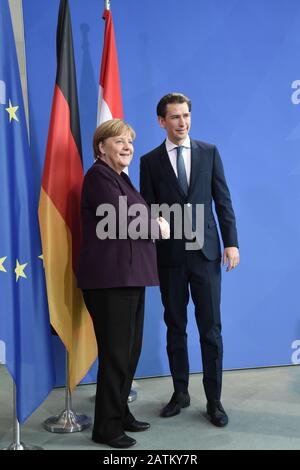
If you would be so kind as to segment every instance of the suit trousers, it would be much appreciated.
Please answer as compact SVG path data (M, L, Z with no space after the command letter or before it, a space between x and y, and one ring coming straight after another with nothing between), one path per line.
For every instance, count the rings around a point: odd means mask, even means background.
M98 348L99 366L98 370L94 425L92 438L110 440L120 436L124 431L124 423L132 421L135 417L130 413L127 403L129 394L141 351L144 315L145 287L126 287L120 288L87 289L83 290L84 301L93 321Z
M220 306L221 288L221 272L220 259L213 261L208 260L200 251L185 251L185 262L179 267L160 267L159 272L161 295L165 311L164 317L167 328L167 351L175 392L187 392L189 380L189 364L187 342L187 309L190 293L195 307L195 316L200 338L203 369L203 383L207 400L219 400L221 395L223 347L221 332Z

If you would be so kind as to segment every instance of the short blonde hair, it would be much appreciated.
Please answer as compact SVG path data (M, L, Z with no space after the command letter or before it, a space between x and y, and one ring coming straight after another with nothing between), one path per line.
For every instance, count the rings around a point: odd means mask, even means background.
M121 119L113 119L106 121L96 128L93 139L93 144L94 156L96 160L99 156L99 143L105 141L105 139L118 136L126 132L129 132L133 140L135 139L136 135L134 130L131 126Z

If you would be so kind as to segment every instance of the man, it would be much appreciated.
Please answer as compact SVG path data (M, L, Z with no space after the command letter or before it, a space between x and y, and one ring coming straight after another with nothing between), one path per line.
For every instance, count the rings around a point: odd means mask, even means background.
M189 299L189 288L195 307L195 315L200 337L203 367L203 381L207 402L207 412L213 425L221 427L228 423L228 417L220 401L222 380L222 361L223 351L221 331L220 308L221 274L221 252L218 232L212 209L212 201L214 201L224 247L223 264L227 266L227 272L233 269L239 264L239 253L235 218L220 156L216 147L210 144L190 139L189 134L191 122L191 101L184 95L177 93L170 93L161 99L157 107L158 124L166 130L167 138L161 145L141 158L140 177L141 194L149 204L178 204L182 207L192 207L193 221L193 232L195 208L197 204L204 204L204 243L193 250L187 249L187 240L174 238L174 224L171 223L171 239L157 241L157 249L161 296L164 307L164 317L167 328L167 350L174 388L174 392L169 403L161 411L161 417L175 416L184 408L190 405L190 397L188 392L189 368L186 327L187 323L187 307Z

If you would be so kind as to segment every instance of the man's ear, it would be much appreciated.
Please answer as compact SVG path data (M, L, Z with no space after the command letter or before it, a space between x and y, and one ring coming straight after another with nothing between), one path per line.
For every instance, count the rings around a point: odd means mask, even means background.
M163 117L159 116L158 117L158 122L161 128L165 128L165 119Z

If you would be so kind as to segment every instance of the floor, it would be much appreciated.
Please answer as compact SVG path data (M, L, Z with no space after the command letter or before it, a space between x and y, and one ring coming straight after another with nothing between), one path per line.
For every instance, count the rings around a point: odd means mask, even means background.
M172 391L172 383L170 377L152 378L136 380L137 400L131 403L131 410L137 418L151 423L151 430L133 435L138 441L135 450L192 450L285 449L300 449L300 368L296 366L278 367L224 372L222 403L229 416L229 425L225 428L216 428L207 419L205 412L205 401L201 374L191 375L190 384L191 406L181 411L179 415L168 419L159 417L159 410L170 398ZM55 389L40 407L26 422L21 428L21 440L26 444L39 445L46 450L63 449L108 450L107 446L94 443L91 439L91 428L76 433L62 434L51 433L43 429L42 423L51 416L59 414L64 407L64 389ZM0 449L13 442L12 381L4 366L0 366ZM95 385L83 385L78 387L73 395L72 409L77 413L93 416Z

